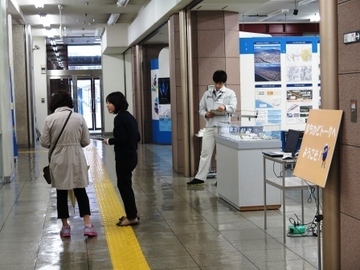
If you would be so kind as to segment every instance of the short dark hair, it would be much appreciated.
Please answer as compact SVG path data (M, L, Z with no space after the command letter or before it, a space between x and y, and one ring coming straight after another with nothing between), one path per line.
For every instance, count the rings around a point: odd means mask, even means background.
M52 98L51 96L51 101L49 106L49 110L53 113L57 108L61 107L65 107L74 108L72 98L69 92L62 90L53 94Z
M117 113L121 111L125 111L127 110L129 105L125 97L122 93L118 91L119 92L113 92L109 94L106 98L106 102L114 105L115 109L114 113Z
M214 72L213 77L213 81L216 83L225 83L227 80L227 73L224 71L222 70L218 70Z

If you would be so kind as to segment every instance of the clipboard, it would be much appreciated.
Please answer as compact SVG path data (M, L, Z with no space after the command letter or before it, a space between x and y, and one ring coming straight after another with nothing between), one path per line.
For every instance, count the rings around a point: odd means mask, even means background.
M215 115L221 116L225 116L226 115L226 111L222 111L222 112L215 110L210 110L210 114L211 113Z

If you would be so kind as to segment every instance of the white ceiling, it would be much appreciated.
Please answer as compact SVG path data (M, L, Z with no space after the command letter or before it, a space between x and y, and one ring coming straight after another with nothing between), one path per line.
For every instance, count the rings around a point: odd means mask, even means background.
M9 11L13 16L13 23L18 24L22 24L26 23L31 25L33 30L33 36L46 36L46 31L42 25L40 13L50 19L52 29L59 29L60 23L60 10L61 12L61 22L63 33L64 43L82 44L91 43L95 40L95 36L107 25L107 21L111 13L121 13L117 23L130 24L136 18L137 14L144 6L148 4L151 0L130 0L126 7L116 7L116 0L44 0L45 4L44 8L37 9L33 4L35 0L10 0ZM263 18L268 14L280 9L289 9L289 13L276 16L262 23L289 22L304 23L310 21L310 17L319 13L318 1L302 6L296 5L297 0L203 0L192 9L200 11L215 10L222 10L239 12L239 23L259 23L259 19ZM152 39L162 41L167 41L167 31L158 31ZM293 15L294 8L298 8L298 15ZM173 10L174 13L179 10Z

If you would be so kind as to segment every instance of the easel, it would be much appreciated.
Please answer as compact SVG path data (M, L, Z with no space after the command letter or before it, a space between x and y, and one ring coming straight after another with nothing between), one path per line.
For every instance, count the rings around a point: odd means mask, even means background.
M320 231L321 226L321 222L322 218L320 219L319 220L320 206L320 189L318 185L316 186L317 194L317 202L316 209L317 207L318 220L314 220L317 222L317 226L318 248L318 269L321 270L322 265L321 252L321 229Z

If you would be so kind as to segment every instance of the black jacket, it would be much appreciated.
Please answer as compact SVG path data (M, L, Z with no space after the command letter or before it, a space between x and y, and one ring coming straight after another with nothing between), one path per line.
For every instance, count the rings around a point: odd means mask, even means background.
M108 140L109 145L114 145L115 155L116 159L127 159L132 157L137 156L137 149L138 145L137 145L140 140L140 134L139 134L137 121L132 114L127 111L122 111L118 113L114 119L113 137Z

